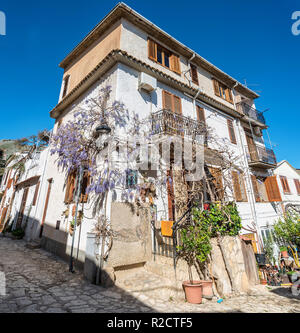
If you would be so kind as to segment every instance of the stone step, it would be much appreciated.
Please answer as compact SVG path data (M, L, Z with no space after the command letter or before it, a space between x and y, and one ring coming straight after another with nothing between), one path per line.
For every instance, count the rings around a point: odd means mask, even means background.
M29 249L37 249L41 248L41 242L38 240L34 241L33 241L26 243L25 247Z

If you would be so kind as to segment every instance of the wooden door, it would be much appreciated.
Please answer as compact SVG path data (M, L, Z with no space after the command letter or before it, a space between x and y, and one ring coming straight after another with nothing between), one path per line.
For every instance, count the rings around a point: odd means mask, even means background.
M254 233L250 233L248 234L243 234L242 237L244 239L251 240L253 249L256 254L258 253L257 246L257 242L255 236L255 234Z
M258 161L259 159L258 160L258 155L257 151L256 146L252 137L253 136L246 135L246 138L249 150L251 160L254 161Z
M41 224L40 237L40 238L42 237L44 225L47 213L49 201L51 190L53 179L51 178L52 179L48 179L48 187L47 194L45 202L44 210Z
M23 195L19 211L16 227L19 228L21 228L22 222L24 216L24 212L26 205L27 198L29 189L28 187L24 189Z

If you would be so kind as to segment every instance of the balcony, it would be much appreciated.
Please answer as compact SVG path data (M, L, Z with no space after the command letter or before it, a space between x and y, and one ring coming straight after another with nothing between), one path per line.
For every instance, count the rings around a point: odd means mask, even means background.
M266 125L266 121L264 116L262 112L259 111L254 108L243 102L241 102L236 104L237 109L239 112L244 114L250 118L263 124Z
M273 150L265 147L259 147L257 146L250 149L246 145L246 151L248 151L247 157L248 159L249 166L267 169L272 168L277 165L276 157Z
M175 135L194 138L197 135L203 135L205 132L205 126L200 122L173 112L172 111L163 109L152 114L152 135L160 134L171 135Z

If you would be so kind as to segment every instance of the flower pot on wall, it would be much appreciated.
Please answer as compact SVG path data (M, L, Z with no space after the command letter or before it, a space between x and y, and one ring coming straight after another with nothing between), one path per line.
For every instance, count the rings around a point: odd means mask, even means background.
M201 304L202 302L202 283L199 281L190 281L184 281L182 284L185 294L186 300L188 303L197 304Z
M200 282L202 285L202 297L206 298L211 299L213 296L212 281L208 281L202 280Z

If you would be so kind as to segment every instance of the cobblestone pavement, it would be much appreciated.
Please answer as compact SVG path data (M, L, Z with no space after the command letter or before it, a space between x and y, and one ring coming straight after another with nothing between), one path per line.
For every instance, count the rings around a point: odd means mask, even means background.
M235 312L300 312L300 297L293 297L287 288L277 287L270 290L263 286L259 286L249 295L243 295L226 299L220 305L214 300L205 300L205 304L197 305L191 305L183 301L163 300L140 291L129 293L119 288L107 289L93 285L84 280L81 273L72 274L68 272L68 266L64 261L41 249L32 250L25 247L25 242L13 240L0 236L0 272L5 272L6 282L6 296L0 296L0 313L23 312L49 313L70 312L124 313L137 312ZM155 280L156 276L151 273L151 278ZM144 278L149 282L149 275ZM157 275L157 280L161 279Z

